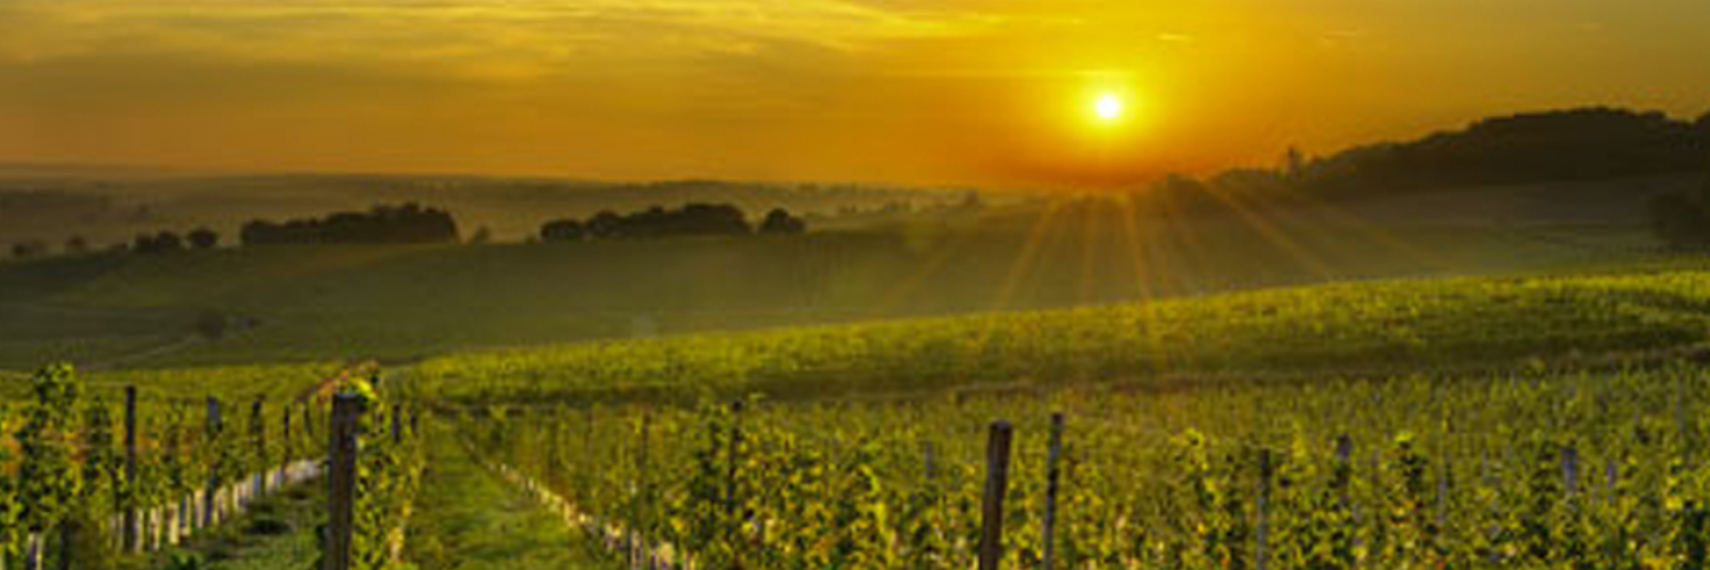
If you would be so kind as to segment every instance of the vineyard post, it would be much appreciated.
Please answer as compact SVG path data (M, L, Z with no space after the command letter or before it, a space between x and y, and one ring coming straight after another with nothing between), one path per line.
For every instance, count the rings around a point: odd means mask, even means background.
M123 510L122 535L122 546L124 551L133 552L140 550L141 545L138 534L138 519L134 497L137 493L137 476L138 460L137 456L136 409L137 391L135 385L127 385L124 390L124 445L125 449L124 490L121 495L127 499L119 506Z
M922 440L923 464L923 472L925 479L929 482L933 481L936 477L935 450L932 441L928 440Z
M329 460L328 521L323 554L324 570L350 570L352 566L352 548L356 478L356 455L358 451L357 431L361 402L356 394L339 393L334 396L328 446Z
M254 436L255 453L257 470L254 480L254 498L258 498L266 494L267 468L266 464L268 456L267 452L265 423L263 419L264 405L264 397L258 395L252 405L252 417L256 419L254 425L256 429Z
M1050 436L1047 463L1047 476L1044 512L1042 523L1042 547L1041 570L1053 570L1055 550L1054 532L1057 520L1057 505L1061 475L1061 462L1062 439L1064 428L1064 415L1059 411L1050 416Z
M640 442L638 452L638 473L641 498L641 515L639 519L641 566L642 570L652 570L653 564L649 533L653 532L651 479L649 475L649 457L651 414L644 409L641 417L640 434Z
M277 485L284 486L289 482L289 475L294 452L294 445L293 434L291 430L291 408L289 402L282 407L281 413L282 421L281 441L282 449L281 462L277 476Z
M403 408L401 403L394 403L392 407L391 420L391 432L392 440L395 445L402 445L403 433L402 412Z
M725 511L729 526L727 530L733 549L737 541L741 525L738 519L737 478L739 474L739 452L742 436L740 420L745 406L741 399L731 402L731 422L727 454L727 474L725 496Z
M1260 450L1259 461L1259 473L1260 479L1256 507L1256 547L1255 557L1257 570L1265 570L1267 566L1268 553L1267 549L1268 535L1267 509L1271 491L1273 468L1271 451L1266 448Z
M1007 487L1012 430L1008 422L999 420L990 425L987 454L987 477L982 506L983 521L978 553L978 570L999 570L1002 548L1003 505Z
M217 398L211 396L207 398L206 430L207 434L206 445L210 453L215 455L216 461L210 462L208 475L202 500L202 508L200 528L208 528L214 526L216 519L215 509L217 504L217 497L219 489L219 464L218 457L220 444L219 437L221 429L220 403Z
M1354 459L1354 439L1345 434L1336 436L1336 467L1348 473L1352 473L1354 469L1353 463ZM1336 500L1344 511L1352 511L1353 505L1349 504L1354 499L1348 496L1348 489L1346 485L1342 485L1340 492L1336 494Z

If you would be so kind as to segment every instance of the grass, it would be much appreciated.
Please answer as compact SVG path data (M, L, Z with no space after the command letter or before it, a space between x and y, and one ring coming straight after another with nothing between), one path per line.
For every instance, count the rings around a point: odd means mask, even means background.
M1537 368L1574 369L1647 365L1702 354L1710 338L1710 272L1700 264L1671 263L1561 275L1500 278L1415 279L1289 288L1096 307L812 327L454 355L423 362L416 371L441 396L477 401L694 400L698 395L761 392L773 397L823 397L997 384L1041 385L1117 381L1156 388L1228 377L1283 381L1418 374L1463 375Z
M1132 228L1105 214L1068 211L971 227L930 226L813 234L790 239L680 240L537 245L288 247L222 250L154 256L100 255L0 264L0 369L29 370L55 358L127 368L369 358L405 362L466 350L1011 310L1059 308L1336 281L1534 271L1632 259L1647 239L1641 227L1609 226L1414 225L1373 229L1319 214L1282 214L1267 223L1205 219L1151 220ZM228 314L236 323L218 341L183 343L201 314Z
M311 482L259 501L248 513L209 532L199 535L180 547L159 553L152 558L150 567L162 570L294 570L310 568L319 556L317 529L321 523L324 498L321 485Z
M618 567L595 552L561 520L539 506L530 496L511 486L475 461L447 429L439 426L430 438L427 477L407 539L406 558L423 570L605 570Z

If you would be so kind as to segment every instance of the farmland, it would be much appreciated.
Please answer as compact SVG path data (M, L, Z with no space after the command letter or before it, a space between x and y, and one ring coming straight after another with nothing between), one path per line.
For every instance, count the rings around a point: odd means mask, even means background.
M59 429L100 450L116 446L125 386L138 387L140 465L133 480L106 455L81 455L48 486L6 486L0 512L52 518L24 507L52 494L76 507L63 521L141 510L145 535L177 540L156 521L198 512L181 497L215 497L232 524L207 526L132 563L165 567L186 556L224 568L283 568L319 555L317 505L332 504L321 483L250 493L254 473L328 457L332 392L370 401L357 435L369 444L355 460L352 548L359 568L454 568L465 555L495 567L638 564L760 568L967 568L982 556L992 512L1003 513L1002 566L1062 568L1691 567L1707 519L1705 359L1710 352L1710 262L1657 250L1631 220L1554 221L1524 228L1427 216L1378 228L1333 224L1334 213L1297 210L1277 219L1291 239L1226 217L1127 231L1120 218L1074 205L994 214L975 224L831 231L794 238L420 246L292 246L188 251L159 256L93 254L0 266L4 393L13 475L45 461L34 433ZM40 549L48 519L27 517L6 540L8 567ZM988 510L996 433L1010 441L1003 506ZM1422 207L1412 199L1364 204L1364 217ZM76 372L29 373L46 358L89 363ZM222 316L217 336L198 328L209 312Z

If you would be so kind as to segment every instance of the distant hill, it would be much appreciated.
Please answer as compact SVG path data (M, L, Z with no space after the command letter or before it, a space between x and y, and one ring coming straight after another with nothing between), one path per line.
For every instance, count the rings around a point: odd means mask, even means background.
M1354 194L1453 186L1601 180L1662 175L1710 170L1710 114L1693 122L1677 120L1658 112L1637 112L1606 107L1523 114L1481 120L1461 130L1436 133L1414 141L1361 146L1303 164L1295 171L1278 173L1297 180L1300 187L1322 194Z
M1460 129L1434 133L1414 140L1367 144L1312 159L1292 152L1276 168L1237 168L1202 179L1174 175L1129 195L1143 208L1171 212L1264 210L1290 206L1375 200L1388 202L1421 195L1464 194L1453 201L1475 216L1481 208L1479 188L1492 189L1491 201L1502 201L1511 188L1540 186L1545 200L1532 203L1545 210L1611 208L1621 212L1642 212L1661 185L1678 189L1681 181L1701 180L1710 173L1710 113L1694 121L1679 120L1660 113L1601 107L1519 114L1480 120ZM1507 217L1531 217L1525 212L1508 211ZM1622 213L1620 223L1633 221ZM1553 189L1561 195L1549 199ZM1551 202L1576 201L1578 205Z

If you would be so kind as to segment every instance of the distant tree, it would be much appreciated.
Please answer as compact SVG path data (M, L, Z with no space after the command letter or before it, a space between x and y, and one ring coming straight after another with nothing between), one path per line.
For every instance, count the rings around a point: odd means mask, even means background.
M74 255L86 253L90 251L90 247L86 239L81 236L72 236L65 241L64 248L64 253Z
M968 212L977 212L984 209L984 202L979 192L974 190L968 190L963 200L959 206L960 210Z
M540 229L539 236L542 241L553 242L561 242L580 241L585 237L586 231L583 224L573 219L561 219L547 222Z
M11 247L11 254L14 258L21 259L28 259L40 257L47 255L48 249L46 243L39 240L26 240L26 241L14 243Z
M777 208L770 211L763 220L759 228L759 233L784 235L789 234L800 234L806 231L806 223L800 218L794 216L782 208Z
M178 234L168 231L163 231L153 235L145 234L138 235L133 242L132 251L141 254L154 254L178 251L184 249L184 241Z
M419 205L414 202L397 206L379 205L366 212L337 212L322 218L295 219L280 223L263 220L254 220L245 224L240 231L240 240L244 246L294 244L377 244L454 243L459 241L457 223L448 211Z
M686 236L730 236L751 235L753 230L742 209L729 204L689 203L678 209L656 206L624 216L608 210L600 212L582 222L572 219L552 220L542 225L538 236L544 241L572 241L582 239L639 239Z
M1282 176L1290 180L1297 180L1304 174L1306 167L1306 160L1303 153L1296 147L1290 146L1285 153Z
M212 249L218 245L219 236L214 230L203 227L192 231L186 236L193 249L204 250Z
M595 238L603 238L618 237L623 231L625 219L614 212L607 210L602 210L589 219L585 225L586 235Z
M479 226L469 239L467 243L477 245L490 243L492 240L492 231L486 226Z

